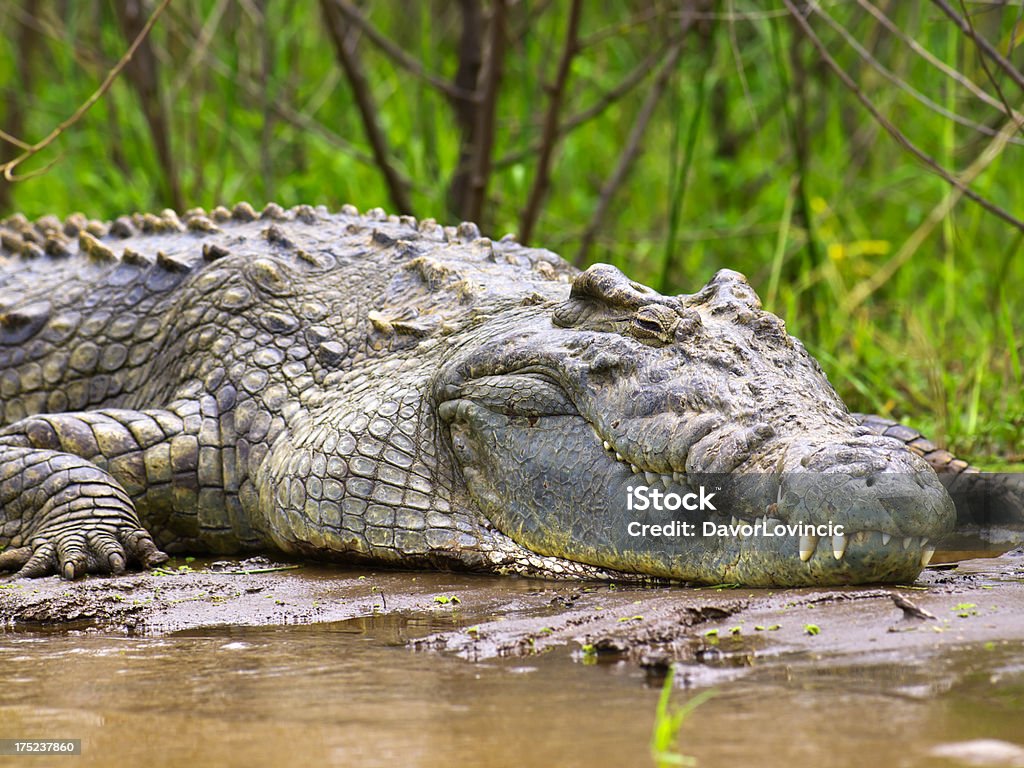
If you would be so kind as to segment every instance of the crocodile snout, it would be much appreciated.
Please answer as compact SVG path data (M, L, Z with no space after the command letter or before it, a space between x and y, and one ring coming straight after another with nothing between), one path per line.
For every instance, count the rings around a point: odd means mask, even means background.
M800 537L799 551L802 562L827 566L829 561L876 560L916 560L922 567L930 561L937 542L952 529L955 519L954 503L930 466L898 442L884 437L864 436L845 439L812 448L805 445L790 446L784 461L786 467L779 489L778 510L781 517L790 521L805 523L834 532L828 535L808 534Z

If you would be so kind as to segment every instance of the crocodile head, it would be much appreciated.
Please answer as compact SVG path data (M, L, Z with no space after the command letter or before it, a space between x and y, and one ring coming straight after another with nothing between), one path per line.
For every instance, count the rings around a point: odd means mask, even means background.
M762 310L759 299L741 274L723 269L696 295L663 296L606 265L596 265L576 277L567 300L524 308L517 321L480 334L483 342L454 354L434 383L434 399L469 494L495 527L524 548L542 555L618 571L699 582L781 586L912 581L933 553L934 542L953 527L954 505L931 468L897 441L868 434L857 425L817 364L777 317Z

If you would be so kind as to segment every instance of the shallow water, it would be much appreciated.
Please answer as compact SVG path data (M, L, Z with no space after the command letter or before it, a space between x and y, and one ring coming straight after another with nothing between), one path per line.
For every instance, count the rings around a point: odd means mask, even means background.
M467 766L651 766L649 742L659 687L641 668L623 663L587 665L565 648L534 657L478 663L404 647L408 639L452 627L446 614L387 615L319 625L192 630L153 639L88 633L54 634L11 632L0 634L0 738L82 738L82 756L0 758L0 763L86 767L119 764L258 766L266 765ZM685 674L715 688L718 694L695 712L680 732L678 748L707 766L865 765L913 766L955 764L928 755L937 745L977 738L1020 740L1024 709L1024 644L1010 642L905 653L825 657L797 654L755 657L750 667L694 665ZM678 689L675 700L683 702L693 692Z

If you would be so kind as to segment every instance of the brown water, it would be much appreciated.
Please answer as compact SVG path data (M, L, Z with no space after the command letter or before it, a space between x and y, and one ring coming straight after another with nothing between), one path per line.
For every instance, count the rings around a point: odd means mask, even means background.
M421 614L358 619L321 625L193 630L155 639L93 634L0 633L0 738L82 738L82 756L0 758L0 764L75 766L139 765L180 766L348 765L373 766L651 766L649 743L659 686L638 667L624 664L584 664L567 649L529 658L478 663L404 648L407 639L451 627L451 617ZM678 749L706 766L905 766L958 764L928 756L936 745L977 738L1024 741L1024 647L1020 642L917 652L914 658L870 654L821 658L803 654L755 658L751 667L692 667L688 675L713 686L718 694L695 712L679 734ZM675 700L684 701L692 692L679 690Z

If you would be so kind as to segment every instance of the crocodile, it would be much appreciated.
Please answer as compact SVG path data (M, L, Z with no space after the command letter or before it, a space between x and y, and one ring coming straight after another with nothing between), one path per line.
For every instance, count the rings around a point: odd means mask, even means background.
M373 210L268 204L261 212L242 202L232 208L127 215L104 222L82 216L5 219L0 233L0 568L28 578L55 573L67 579L157 565L171 554L274 552L297 558L544 576L787 586L914 581L955 519L954 505L931 465L961 473L967 466L895 423L852 415L804 347L762 303L741 273L721 269L694 295L663 296L604 263L579 271L549 250L483 237L471 222L452 227ZM638 489L676 505L673 512L640 512Z

